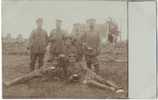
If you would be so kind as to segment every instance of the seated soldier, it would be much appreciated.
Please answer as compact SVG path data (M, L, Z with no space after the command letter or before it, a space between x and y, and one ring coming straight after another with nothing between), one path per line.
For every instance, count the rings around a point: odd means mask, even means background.
M70 53L68 57L70 58L68 58L69 60L68 59L69 63L67 68L68 74L68 81L76 81L81 77L83 70L83 69L80 62L77 61L77 57L76 54L72 53L71 54Z
M65 47L66 46L70 47L64 50L67 54L68 64L66 70L67 68L67 72L68 76L67 74L68 80L70 82L81 82L82 84L91 85L101 88L105 89L109 89L116 92L124 92L124 90L120 89L121 88L110 81L104 79L100 76L98 75L93 71L88 68L82 64L82 62L77 60L77 51L74 45L72 44L71 39L72 38L67 38L66 41Z
M109 89L117 93L123 92L125 91L118 86L112 82L108 80L103 79L102 77L98 75L94 72L85 66L82 65L82 63L77 61L76 56L76 55L72 53L71 55L70 53L68 60L69 58L69 65L67 66L68 76L68 81L71 82L81 82L79 83L84 84L90 86L92 85L93 86L104 89Z
M80 58L79 57L78 53L78 49L74 43L73 45L73 40L72 36L68 35L67 37L66 35L64 42L65 40L64 45L64 55L66 56L67 60L67 65L65 65L64 69L64 73L65 71L67 76L69 73L66 73L68 72L67 69L68 71L70 67L68 66L71 65L72 61L74 60L73 57L70 56L75 56L76 59ZM72 68L72 70L76 70L74 69Z

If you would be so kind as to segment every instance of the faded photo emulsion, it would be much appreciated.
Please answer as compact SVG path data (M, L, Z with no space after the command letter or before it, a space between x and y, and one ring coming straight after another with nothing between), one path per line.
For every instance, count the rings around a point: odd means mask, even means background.
M127 12L127 0L83 1L78 0L76 1L59 1L55 0L51 1L47 0L46 1L38 0L25 0L19 1L7 0L2 2L2 70L3 98L93 98L128 98L128 55Z

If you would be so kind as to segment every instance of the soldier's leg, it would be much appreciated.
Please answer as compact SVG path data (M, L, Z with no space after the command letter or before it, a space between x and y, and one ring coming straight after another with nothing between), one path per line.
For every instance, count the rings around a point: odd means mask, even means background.
M47 52L48 56L47 62L51 63L53 61L54 55L54 48L51 46L47 48Z
M64 79L67 79L68 75L67 66L68 68L69 64L65 57L63 58L61 58L58 63L61 63L59 65L61 69L62 67L63 73L62 75ZM57 54L56 57L59 57L60 54Z
M118 89L120 87L118 86L112 82L108 80L106 80L100 76L95 73L90 73L94 75L93 80L95 80L101 83L105 84L110 87L114 87L112 88Z
M94 56L93 61L93 62L95 73L99 73L100 69L99 68L99 62L96 56L95 58Z
M46 61L51 62L53 61L53 54L50 52L48 56L48 60Z
M102 83L105 83L105 81L101 76L96 74L95 72L91 70L87 70L88 72L87 71L86 77L89 77L87 79L95 80Z
M68 75L67 68L66 67L68 66L64 66L63 69L63 79L67 80L68 79Z
M109 89L113 91L115 91L115 88L114 87L110 87L105 84L103 84L94 80L87 80L87 83L86 84L90 86L94 86L102 89Z
M106 80L99 75L98 76L95 72L91 72L92 75L93 73L93 80L95 80L101 83L108 85L110 87L112 87L116 89L117 89L121 88L113 82L108 80Z
M44 53L38 55L39 59L38 58L39 67L40 69L43 65L44 59Z
M100 71L99 68L99 64L95 64L94 66L96 74L97 73L101 72Z
M41 77L41 70L39 69L40 70L35 70L25 75L23 75L12 80L8 82L3 83L7 86L7 87L21 83L28 81L36 77Z
M82 51L81 45L79 45L78 56L78 61L82 61L83 57L83 49Z
M87 68L92 69L92 67L91 60L89 59L92 59L86 56L85 58L86 62Z
M96 73L91 70L88 70L88 74L85 76L88 76L87 81L88 82L90 82L90 84L93 84L99 87L110 88L108 89L117 90L121 88L112 82L108 80L106 80L100 76L96 74Z
M30 58L31 62L30 63L30 69L32 72L35 68L35 65L37 57L37 54L33 53L31 53Z
M91 68L91 63L87 61L87 66L90 70Z

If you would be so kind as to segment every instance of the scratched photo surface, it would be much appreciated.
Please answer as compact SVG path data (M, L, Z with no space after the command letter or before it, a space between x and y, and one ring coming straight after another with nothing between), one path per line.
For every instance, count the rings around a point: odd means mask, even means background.
M2 1L2 70L3 98L110 98L128 98L128 47L127 20L127 1L123 0L101 1L85 1L79 0L73 1L55 0L51 1L47 0L46 1L38 0L30 0L14 1L8 0L6 1Z

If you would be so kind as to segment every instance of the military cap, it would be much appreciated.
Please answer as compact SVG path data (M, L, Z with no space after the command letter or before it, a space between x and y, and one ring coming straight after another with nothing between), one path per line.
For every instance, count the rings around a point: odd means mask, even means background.
M90 18L92 19L88 19L86 22L90 24L92 23L96 23L96 19Z
M44 18L40 17L35 21L38 22L42 22L44 20L42 19Z

